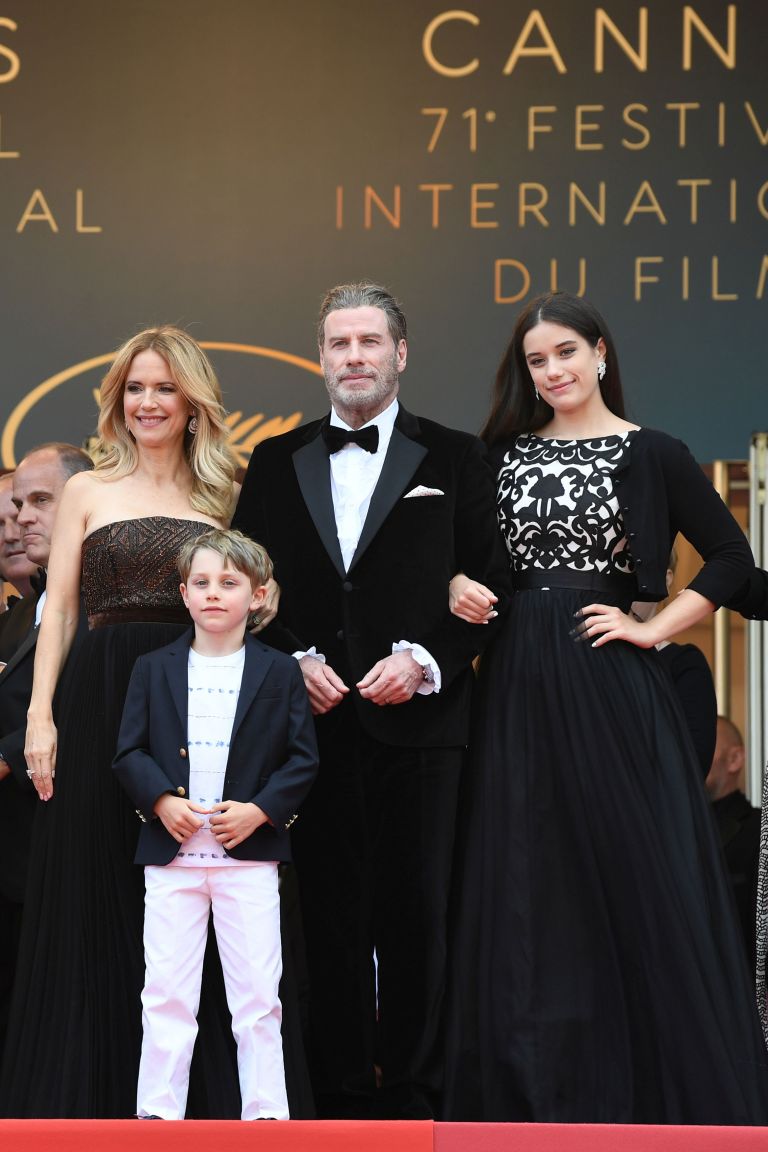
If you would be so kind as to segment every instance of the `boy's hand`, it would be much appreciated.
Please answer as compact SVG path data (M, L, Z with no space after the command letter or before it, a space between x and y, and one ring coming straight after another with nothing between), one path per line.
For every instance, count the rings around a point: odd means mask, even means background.
M267 814L256 805L250 802L241 802L230 800L212 806L210 825L216 840L226 849L230 849L238 845L255 831L259 827L268 822Z
M153 810L168 831L178 843L182 843L202 827L204 821L195 817L195 813L206 815L211 811L178 796L167 793L159 796L154 805Z

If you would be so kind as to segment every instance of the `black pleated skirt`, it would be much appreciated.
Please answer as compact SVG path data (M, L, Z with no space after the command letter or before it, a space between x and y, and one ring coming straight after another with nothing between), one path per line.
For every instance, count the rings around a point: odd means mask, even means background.
M447 1118L461 1120L708 1124L768 1124L768 1063L731 895L699 768L671 683L656 653L615 641L597 649L570 636L578 608L591 602L618 602L607 593L556 588L518 591L502 633L482 664L474 726L475 740L464 805L464 835L454 919L448 1026Z

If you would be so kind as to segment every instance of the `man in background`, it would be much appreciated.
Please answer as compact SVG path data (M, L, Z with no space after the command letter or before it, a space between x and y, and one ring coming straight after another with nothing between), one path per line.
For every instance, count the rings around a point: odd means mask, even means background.
M31 696L36 638L45 598L41 578L35 590L29 593L12 609L11 615L16 617L15 642L0 675L0 922L4 929L4 946L0 951L0 1049L4 1041L22 917L32 822L38 798L27 777L24 753L26 715ZM17 572L43 570L47 567L54 520L64 485L72 474L94 467L88 454L70 444L52 443L31 450L20 463L12 479L12 506L15 514L4 519L3 572ZM26 555L22 564L15 533L20 533ZM9 577L18 588L16 575Z
M727 717L720 714L717 718L717 740L711 768L705 782L717 824L733 889L750 966L754 969L755 957L757 884L761 815L760 810L752 807L744 794L746 756L742 737L736 725Z
M17 511L12 499L13 473L9 472L0 476L0 580L12 585L18 595L9 598L7 610L0 615L0 669L23 637L29 626L29 619L24 619L24 612L12 616L12 610L20 607L23 598L27 598L31 592L30 577L35 575L37 566L28 560L23 546L17 521Z

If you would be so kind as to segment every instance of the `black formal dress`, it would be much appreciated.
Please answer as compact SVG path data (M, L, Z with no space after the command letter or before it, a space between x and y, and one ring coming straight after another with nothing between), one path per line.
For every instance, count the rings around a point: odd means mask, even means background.
M633 433L592 441L556 441L527 434L502 455L498 475L498 515L518 590L497 641L482 662L472 770L464 812L467 833L456 917L449 1019L447 1101L450 1120L752 1124L768 1121L768 1068L733 906L690 734L657 654L617 640L597 649L573 636L576 611L593 601L628 607L638 591L613 477L632 463Z
M0 646L0 659L7 662L0 672L0 754L11 769L10 774L0 781L0 930L3 936L3 945L0 949L0 1058L4 1047L20 935L32 823L37 804L37 795L26 775L26 763L23 753L24 735L32 681L32 672L37 631L34 627L36 595L14 603L13 608L0 617L0 626L4 626Z
M83 548L83 591L91 628L69 661L58 698L59 740L54 799L39 806L34 828L27 899L0 1096L4 1116L125 1118L134 1113L141 1034L140 994L143 983L143 870L133 863L140 821L111 768L130 673L137 656L173 641L190 623L180 598L176 558L182 545L210 527L204 523L158 516L107 524L86 538ZM241 1115L234 1049L217 951L209 941L200 1012L200 1032L191 1075L188 1115L235 1118ZM308 1087L297 1104L296 1071L290 1061L302 1059L293 1043L286 1043L286 1072L295 1092L289 1100L294 1114L308 1114Z

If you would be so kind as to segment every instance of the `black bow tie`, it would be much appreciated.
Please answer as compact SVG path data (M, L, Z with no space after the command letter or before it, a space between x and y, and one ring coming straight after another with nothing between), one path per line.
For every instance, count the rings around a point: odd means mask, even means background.
M377 427L373 425L357 430L348 430L326 423L321 430L329 455L337 453L347 444L354 443L369 453L377 453L379 440L379 432Z
M30 577L30 584L33 590L39 598L46 589L47 575L46 569L42 567L38 567L36 575Z

